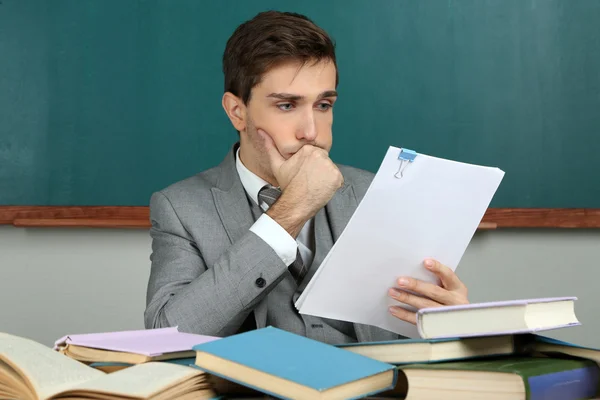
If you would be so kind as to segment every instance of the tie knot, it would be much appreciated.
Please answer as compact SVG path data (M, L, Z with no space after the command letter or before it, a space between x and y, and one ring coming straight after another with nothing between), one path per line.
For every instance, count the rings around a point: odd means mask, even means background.
M259 192L258 197L259 201L266 203L270 208L274 204L281 194L281 190L270 185L265 185Z

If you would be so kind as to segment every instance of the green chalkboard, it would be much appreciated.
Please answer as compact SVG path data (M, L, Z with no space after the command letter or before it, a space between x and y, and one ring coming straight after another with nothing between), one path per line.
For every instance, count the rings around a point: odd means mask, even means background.
M369 0L308 1L92 0L0 0L0 205L147 205L152 192L220 162L237 136L219 105L223 90L221 59L226 41L237 25L267 8L303 12L328 31L337 42L341 95L335 109L333 160L376 172L388 145L404 146L429 155L499 167L507 174L491 206L498 207L600 207L600 0Z

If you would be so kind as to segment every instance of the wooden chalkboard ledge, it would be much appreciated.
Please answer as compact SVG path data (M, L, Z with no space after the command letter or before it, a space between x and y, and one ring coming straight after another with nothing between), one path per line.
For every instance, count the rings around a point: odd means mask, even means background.
M45 206L0 206L0 224L10 224L20 227L83 227L106 228L150 228L148 207L116 206L92 206L88 207L68 206L63 207ZM489 208L485 215L478 229L515 228L600 228L600 209L568 208L557 209L543 208Z
M11 224L18 227L87 227L110 228L150 228L148 207L116 206L92 206L88 207L68 206L0 206L0 224Z

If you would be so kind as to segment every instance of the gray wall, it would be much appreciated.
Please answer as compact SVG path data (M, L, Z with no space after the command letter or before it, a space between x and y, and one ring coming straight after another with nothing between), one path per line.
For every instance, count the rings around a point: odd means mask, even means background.
M145 303L145 290L149 272L150 239L146 230L117 230L66 228L23 229L0 225L0 330L36 340L47 345L66 334L143 328L143 314ZM457 271L470 290L470 302L536 297L577 295L576 312L583 326L547 332L549 336L590 346L600 347L600 322L594 309L600 301L597 284L600 279L600 230L581 231L575 230L498 230L477 233L469 247Z

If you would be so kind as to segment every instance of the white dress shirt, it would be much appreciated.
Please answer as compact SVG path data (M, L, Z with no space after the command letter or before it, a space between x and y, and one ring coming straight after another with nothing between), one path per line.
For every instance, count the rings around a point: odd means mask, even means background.
M303 227L296 240L282 227L278 223L264 212L250 228L250 229L270 246L287 266L290 266L296 258L296 253L298 248L302 257L304 265L310 267L314 257L314 251L312 247L314 236L314 218L310 219ZM266 203L259 204L258 195L261 188L268 183L246 168L239 157L239 148L236 153L236 168L243 186L249 197L266 212L269 207Z

